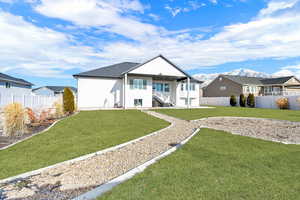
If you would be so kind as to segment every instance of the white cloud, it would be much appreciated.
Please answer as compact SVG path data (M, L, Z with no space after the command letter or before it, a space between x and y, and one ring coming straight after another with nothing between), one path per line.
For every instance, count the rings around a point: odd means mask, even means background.
M211 3L216 4L219 2L216 0L209 0Z
M33 76L54 77L64 77L63 72L75 67L82 68L86 65L94 62L89 56L92 52L91 47L77 46L71 45L72 38L62 33L46 28L39 28L30 23L25 21L22 17L16 16L6 12L0 11L0 30L1 34L0 47L0 55L1 71L7 71L11 70L16 71L19 73L28 74Z
M281 69L273 74L275 76L295 76L299 78L300 78L300 64L296 64L298 65L290 65L282 67Z
M169 11L173 17L174 17L180 13L183 12L188 12L197 10L202 7L206 6L206 4L201 2L199 2L195 0L191 0L189 1L188 1L186 6L184 7L172 7L168 5L165 6L165 9Z
M49 17L59 18L65 20L70 21L79 26L91 26L100 28L106 31L115 33L129 38L134 39L140 40L156 34L158 27L148 24L142 22L129 15L125 16L124 14L129 12L134 11L142 13L145 10L141 3L137 0L66 0L42 0L40 4L35 7L35 10L40 13Z
M157 14L150 13L148 16L152 18L153 20L158 21L160 20L160 16L156 15Z
M52 76L58 71L68 70L73 67L83 69L83 66L95 67L104 64L122 61L142 61L158 54L163 54L185 69L191 69L203 66L209 66L233 62L267 58L282 59L300 56L300 12L285 10L276 16L271 15L256 17L246 23L240 23L226 26L218 33L208 39L204 39L203 32L196 33L195 29L177 30L171 31L164 28L147 23L136 17L132 13L143 14L145 7L137 0L132 1L118 0L113 1L103 0L43 0L39 3L34 5L35 10L46 16L65 20L73 23L72 27L83 28L95 27L100 32L107 32L121 35L132 40L126 41L122 40L108 41L100 46L96 44L94 48L88 47L71 45L73 39L65 34L44 28L39 28L21 18L5 13L0 15L0 31L5 34L1 36L0 44L1 62L6 64L5 69L20 67L34 73L40 73L38 69L45 69L46 73Z
M300 0L283 0L279 1L271 1L267 6L267 8L262 9L259 14L261 16L265 16L270 15L280 10L289 9L287 8L292 8Z

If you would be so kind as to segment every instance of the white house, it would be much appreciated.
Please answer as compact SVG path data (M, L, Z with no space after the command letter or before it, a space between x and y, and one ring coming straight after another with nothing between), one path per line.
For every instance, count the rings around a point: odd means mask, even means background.
M127 108L140 107L173 106L178 107L195 107L199 106L199 94L200 88L199 86L202 82L193 78L170 61L161 55L160 55L142 63L124 62L73 75L77 79L78 97L78 109L85 109L109 108L120 107Z
M13 77L3 73L0 73L0 93L3 94L23 95L27 95L31 94L31 89L33 84L25 80L18 78Z
M65 88L70 88L73 92L76 97L77 91L77 89L73 87L67 86L41 86L43 87L36 88L32 90L33 93L37 95L50 96L62 97Z

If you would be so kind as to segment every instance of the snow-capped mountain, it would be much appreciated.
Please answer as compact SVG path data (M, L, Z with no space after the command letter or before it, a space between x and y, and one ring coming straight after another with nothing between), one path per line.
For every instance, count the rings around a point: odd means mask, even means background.
M219 73L205 74L195 74L194 77L195 78L199 80L204 81L204 83L202 84L202 88L203 87L207 85L213 80L220 74L231 75L237 75L241 76L256 77L269 78L273 77L273 75L261 72L255 71L250 69L240 68L241 69L237 69L230 72Z

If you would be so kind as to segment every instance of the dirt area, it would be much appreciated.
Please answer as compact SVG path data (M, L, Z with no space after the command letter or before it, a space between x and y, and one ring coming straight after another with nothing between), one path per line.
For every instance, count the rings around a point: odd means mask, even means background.
M199 126L203 126L217 130L221 130L244 136L246 136L272 141L279 142L287 144L300 144L300 122L293 122L281 120L264 119L254 118L232 117L213 117L192 122Z

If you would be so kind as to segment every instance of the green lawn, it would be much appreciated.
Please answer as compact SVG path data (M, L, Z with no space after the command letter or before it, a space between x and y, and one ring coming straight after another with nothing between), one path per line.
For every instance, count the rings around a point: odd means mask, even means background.
M5 150L0 150L0 179L15 175L47 166L83 155L101 150L145 135L169 125L169 123L162 120L158 119L136 110L129 110L123 111L85 111L61 121L48 131L40 135L35 136L30 139Z
M287 145L255 139L207 129L202 129L195 137L179 150L155 164L151 166L142 173L115 188L111 191L105 194L98 200L131 200L135 199L140 200L168 200L172 199L189 200L201 199L206 200L256 200L260 199L267 200L290 200L299 199L300 193L300 145ZM266 112L264 116L270 116L271 112ZM201 114L192 116L198 118ZM168 110L161 110L164 112Z
M251 108L229 107L215 107L217 108L212 108L204 109L206 108L196 109L157 109L154 111L164 114L184 119L189 120L193 120L207 117L222 116L227 116L248 117L269 118L283 120L296 121L300 121L300 111L290 110L263 109L257 108Z

